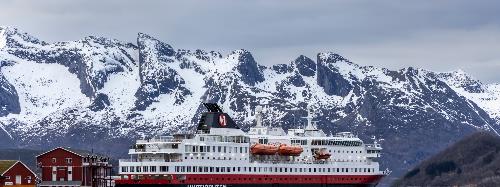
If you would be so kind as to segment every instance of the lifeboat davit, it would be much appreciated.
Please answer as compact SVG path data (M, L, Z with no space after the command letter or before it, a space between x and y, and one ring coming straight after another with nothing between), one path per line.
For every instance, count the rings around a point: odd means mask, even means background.
M281 144L279 147L278 154L284 156L298 156L303 152L303 148L299 146L290 146L285 144Z
M323 151L319 152L316 152L314 156L313 157L317 160L325 160L330 158L331 154L326 152L322 152Z
M250 149L251 153L255 155L275 155L278 151L278 146L274 145L262 144L255 144L250 147Z

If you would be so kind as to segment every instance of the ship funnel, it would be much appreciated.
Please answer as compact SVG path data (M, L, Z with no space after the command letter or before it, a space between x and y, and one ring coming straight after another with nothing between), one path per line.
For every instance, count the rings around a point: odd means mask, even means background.
M227 128L240 129L233 120L228 114L223 112L222 110L217 104L213 103L203 103L203 104L206 108L209 111L203 113L198 124L198 126L197 130L204 132L208 132L211 128Z

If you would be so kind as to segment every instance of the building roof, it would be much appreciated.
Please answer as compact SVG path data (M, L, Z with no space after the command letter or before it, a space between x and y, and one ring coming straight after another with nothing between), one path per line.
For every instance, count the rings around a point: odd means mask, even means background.
M75 149L71 148L62 147L59 147L55 148L46 152L40 154L35 157L37 158L50 152L54 151L58 149L61 149L69 152L79 156L82 157L90 156L105 157L109 157L100 154L94 153L88 151Z
M4 174L18 163L19 163L25 167L28 170L36 177L38 176L27 166L24 163L20 161L14 160L0 160L0 176Z
M4 174L7 171L19 161L13 160L0 160L0 175Z

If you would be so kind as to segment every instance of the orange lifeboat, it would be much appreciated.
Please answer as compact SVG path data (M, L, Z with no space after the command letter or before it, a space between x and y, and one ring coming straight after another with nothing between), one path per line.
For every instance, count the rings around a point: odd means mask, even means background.
M303 152L303 148L299 146L289 146L285 144L281 144L279 147L278 154L284 156L298 156Z
M330 158L331 154L323 151L317 151L313 157L317 160L325 160Z
M252 145L250 148L251 153L255 155L273 155L277 153L278 152L278 148L276 145L260 144L257 143L257 144Z

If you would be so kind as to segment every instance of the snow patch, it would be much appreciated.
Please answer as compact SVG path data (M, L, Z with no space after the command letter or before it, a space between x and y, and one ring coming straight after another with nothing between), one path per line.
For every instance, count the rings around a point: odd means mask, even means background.
M0 28L0 50L4 48L6 46L6 42L7 42L5 34L6 34L6 30L2 28Z
M7 80L16 88L19 98L21 109L21 114L10 114L9 117L15 117L26 122L33 122L50 114L56 111L72 107L88 106L90 102L89 98L82 94L79 87L80 83L76 75L70 73L66 67L58 64L42 64L29 61L18 61L15 65L3 67L1 70Z

